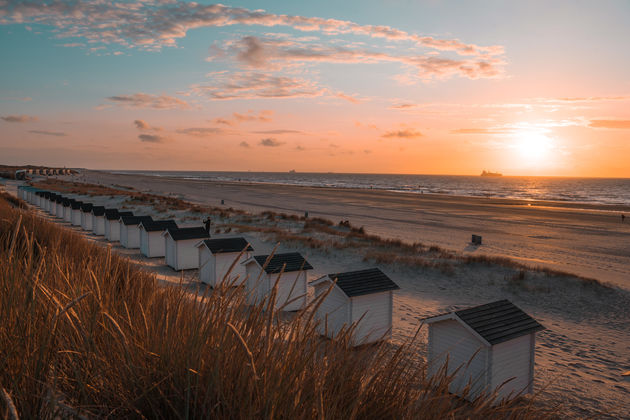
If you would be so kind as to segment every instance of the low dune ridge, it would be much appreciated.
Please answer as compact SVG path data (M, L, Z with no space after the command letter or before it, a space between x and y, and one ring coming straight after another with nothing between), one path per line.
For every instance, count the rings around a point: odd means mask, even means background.
M212 215L214 235L244 234L257 250L268 251L280 241L279 252L300 251L316 266L309 278L328 273L377 265L402 287L395 295L393 343L402 343L415 334L424 317L503 298L510 299L549 328L537 338L535 388L540 391L539 400L551 405L562 403L564 414L578 417L593 415L623 416L628 407L626 401L630 388L621 375L627 370L627 348L630 338L628 329L630 294L623 288L555 270L533 266L501 256L483 255L450 251L439 246L382 238L359 226L337 222L318 216L306 218L298 212L284 213L267 209L260 213L227 199L225 205L220 205L221 195L203 197L211 206L203 205L203 201L188 202L185 194L176 195L154 190L149 193L143 180L136 185L132 176L120 178L116 175L117 185L103 183L99 188L111 195L94 197L132 210L138 214L147 214L160 218L176 218L178 223L196 225L207 215ZM88 200L89 194L94 186L53 181L42 187L60 189ZM154 269L160 266L159 262L147 261L136 252L114 246L116 250ZM167 269L159 268L162 280L176 285L182 278ZM281 187L277 187L279 197L269 196L269 203L281 204L286 198ZM419 359L422 359L426 337L421 329ZM194 274L188 274L184 282L193 288L197 280Z

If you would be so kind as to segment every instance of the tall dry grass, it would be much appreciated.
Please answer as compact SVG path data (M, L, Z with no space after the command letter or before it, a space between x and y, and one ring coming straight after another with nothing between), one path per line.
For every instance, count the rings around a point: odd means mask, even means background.
M449 379L445 374L430 381L424 377L424 368L407 346L394 347L383 344L354 350L349 345L352 329L343 332L335 341L320 338L313 316L313 306L285 321L274 308L274 295L254 307L245 305L245 296L241 288L219 287L212 293L192 295L183 288L158 286L154 276L106 250L88 242L76 234L43 220L0 199L0 394L0 414L25 418L81 417L156 418L413 418L478 417L526 418L543 415L532 404L516 403L491 406L488 397L469 405L447 394Z

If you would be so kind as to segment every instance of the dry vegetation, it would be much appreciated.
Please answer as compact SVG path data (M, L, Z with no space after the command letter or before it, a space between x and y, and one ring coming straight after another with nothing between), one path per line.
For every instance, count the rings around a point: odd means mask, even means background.
M465 255L433 245L427 246L421 243L409 243L396 239L389 239L367 233L363 227L353 226L350 222L342 220L338 224L323 218L312 218L270 211L253 214L234 208L212 207L193 204L181 199L136 191L128 187L118 186L114 188L106 186L49 179L33 185L39 188L74 194L114 196L127 196L126 204L152 205L157 212L165 213L174 210L185 210L200 214L207 214L213 216L215 233L242 232L258 232L266 234L269 240L303 246L328 252L334 249L350 249L359 253L364 260L380 264L393 264L438 271L449 276L457 273L460 267L480 265L502 267L513 275L522 271L541 272L547 277L570 277L579 279L584 287L589 287L599 290L611 289L609 286L593 279L580 277L569 273L546 268L532 267L504 257L482 255ZM532 286L526 281L509 283L514 287L527 291L546 291L544 287Z
M246 307L242 289L222 287L206 295L190 295L183 287L158 287L155 277L105 249L89 243L79 235L37 217L0 199L0 414L6 418L64 418L81 417L150 418L442 418L468 417L483 418L539 418L547 415L527 400L492 407L487 397L468 405L446 393L449 378L443 375L429 383L424 377L424 369L414 356L412 344L396 348L383 344L353 350L348 346L350 329L333 341L320 339L312 315L313 305L285 322L274 309L273 296L256 307Z

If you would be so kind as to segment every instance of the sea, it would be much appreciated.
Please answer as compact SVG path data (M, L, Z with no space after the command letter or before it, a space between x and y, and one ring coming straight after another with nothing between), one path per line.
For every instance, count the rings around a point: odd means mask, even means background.
M564 202L569 202L623 206L630 206L630 178L582 178L507 176L495 177L435 175L367 174L337 173L269 172L155 171L108 171L113 173L128 174L137 174L160 177L169 177L193 180L201 180L305 186L330 188L373 189L404 193L429 194L444 194L460 196L487 197Z

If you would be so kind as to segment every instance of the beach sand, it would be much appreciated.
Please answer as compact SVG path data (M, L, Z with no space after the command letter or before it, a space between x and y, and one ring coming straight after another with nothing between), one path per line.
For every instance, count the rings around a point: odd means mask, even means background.
M300 251L315 268L309 275L309 281L328 273L378 266L402 288L394 297L393 343L403 343L414 334L427 316L507 298L541 322L548 329L537 336L535 378L535 391L539 392L538 401L549 405L562 404L561 416L574 418L596 416L622 419L630 413L630 384L622 375L630 369L630 260L627 243L630 233L630 225L621 224L619 214L594 205L583 209L576 205L557 206L541 203L426 195L420 196L379 191L365 191L204 182L87 171L73 179L93 183L132 187L139 191L176 196L188 201L216 206L225 199L225 206L254 211L270 210L301 215L309 210L309 216L350 221L353 225L364 226L369 233L443 247L467 253L505 256L518 260L608 281L620 287L606 288L586 283L572 276L545 277L544 273L530 273L528 279L544 281L552 286L541 290L515 287L506 277L506 268L494 265L464 265L453 274L431 269L392 264L374 264L352 249L330 250L313 249L297 244L281 244L277 252ZM164 265L163 259L146 259L136 250L126 250L113 243L112 248L158 274L162 281L195 289L198 285L195 271L176 273ZM246 233L245 237L253 244L257 255L270 252L276 244L262 233ZM180 210L168 213L184 225L200 225L200 215ZM119 207L125 198L83 197L87 200ZM135 214L148 214L163 218L149 206L131 207ZM485 243L477 248L469 246L471 232L482 235ZM419 357L425 357L426 329L422 328L419 337L420 348ZM87 235L105 247L104 240Z
M630 291L630 218L622 224L620 214L624 212L630 215L630 208L614 207L614 211L605 206L499 199L464 197L428 194L409 194L376 190L359 190L216 182L136 175L122 175L103 172L85 171L80 177L88 182L131 186L140 191L174 195L193 203L217 205L224 199L226 206L257 212L267 210L303 215L306 210L311 217L323 217L334 221L349 220L354 226L364 226L368 233L388 238L395 238L410 242L419 242L465 253L507 257L523 263L562 271L615 284ZM471 234L483 235L483 245L477 248L470 245Z

